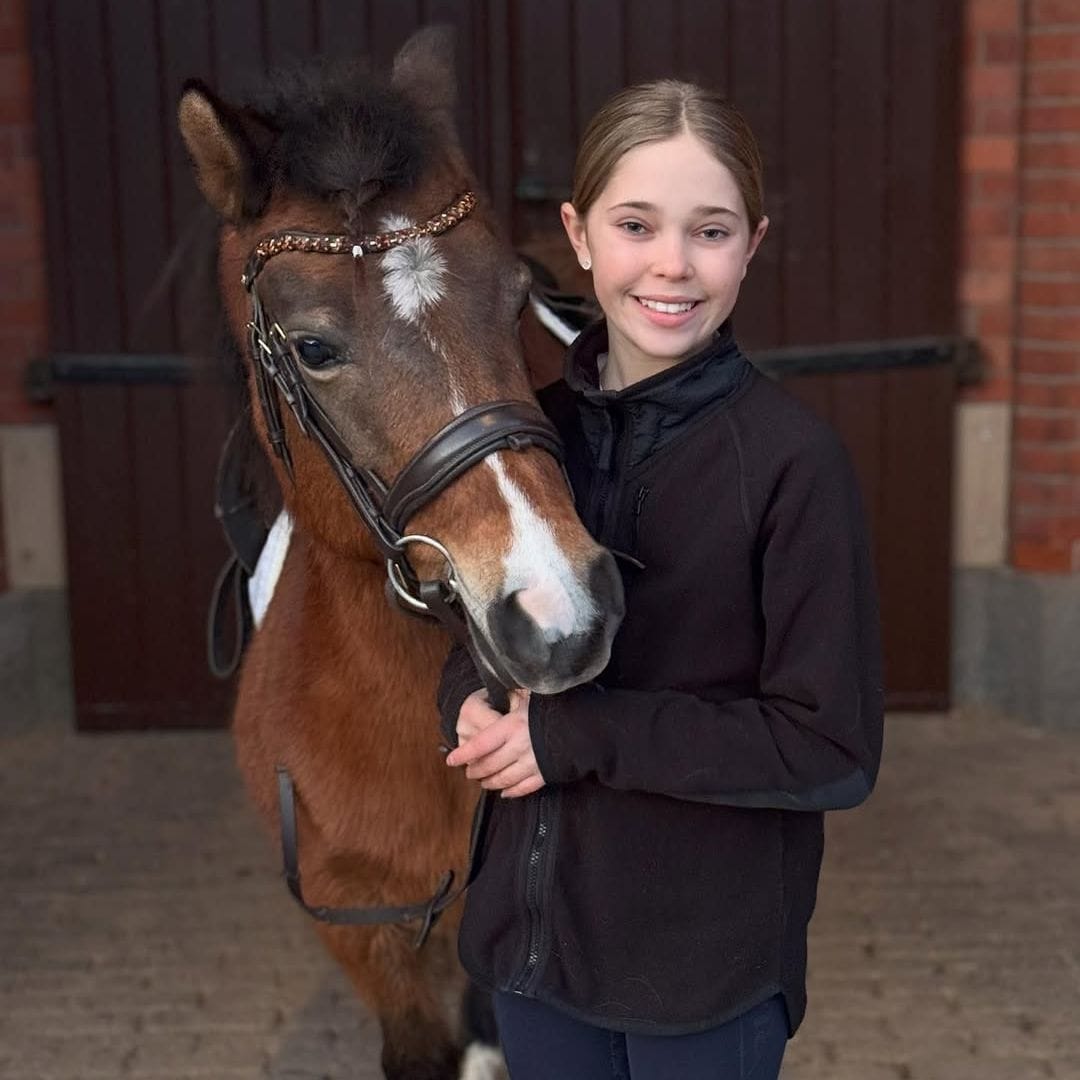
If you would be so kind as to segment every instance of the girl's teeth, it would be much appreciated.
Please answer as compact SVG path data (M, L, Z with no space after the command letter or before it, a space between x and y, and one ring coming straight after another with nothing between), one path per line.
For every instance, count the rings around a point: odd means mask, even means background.
M668 303L640 298L638 298L639 303L650 309L661 313L676 314L688 311L694 306L694 302L672 303Z

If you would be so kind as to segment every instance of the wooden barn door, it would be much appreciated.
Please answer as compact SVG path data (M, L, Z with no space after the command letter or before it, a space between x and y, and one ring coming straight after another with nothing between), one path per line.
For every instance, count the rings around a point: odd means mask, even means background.
M384 65L410 33L425 22L449 22L458 29L459 125L466 151L516 242L573 275L557 225L556 207L567 192L576 138L599 101L624 83L673 73L721 88L749 116L765 152L771 231L746 284L738 315L739 338L752 349L948 335L955 331L954 282L958 4L949 0L457 0L34 0L31 11L47 230L51 329L64 471L73 655L78 722L83 729L223 724L231 690L206 674L203 627L210 587L224 551L211 511L214 464L232 410L204 327L186 316L177 283L206 268L190 265L192 236L203 213L175 127L175 102L184 79L200 76L228 97L265 68L300 57L370 55ZM949 372L942 366L932 387L897 371L802 377L791 386L828 413L852 446L871 508L883 587L890 700L895 705L941 705L948 695L948 474ZM182 272L162 283L170 259Z
M766 207L771 227L743 286L735 321L741 345L837 428L853 453L873 531L882 597L887 699L892 708L942 708L949 701L952 418L957 366L950 340L957 334L956 277L960 5L952 0L684 0L663 4L642 0L518 0L508 6L509 62L492 99L508 101L513 139L498 146L498 174L513 177L511 219L519 245L556 265L565 281L585 290L589 281L570 256L557 219L558 203L568 196L575 144L597 105L622 85L672 75L715 87L744 112L758 137L766 164Z

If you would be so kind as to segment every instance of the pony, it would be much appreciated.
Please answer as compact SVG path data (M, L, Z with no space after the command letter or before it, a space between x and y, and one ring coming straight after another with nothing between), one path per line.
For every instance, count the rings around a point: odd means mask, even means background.
M505 685L549 694L594 677L605 667L622 611L621 583L613 558L588 535L577 517L553 439L536 407L516 328L529 294L529 274L505 240L465 161L453 126L452 42L447 32L429 27L403 45L388 77L363 68L291 72L252 104L231 105L199 81L186 84L178 108L180 130L201 192L220 220L217 248L220 296L231 337L248 356L246 382L255 433L270 463L294 529L272 599L247 651L239 678L232 726L237 760L249 795L272 831L285 831L289 887L315 917L319 936L381 1025L383 1069L388 1080L446 1080L464 1074L470 1041L467 981L456 960L458 914L445 870L465 880L477 787L446 766L440 751L435 689L452 638L443 626L402 609L456 606L482 669ZM334 911L372 910L391 921L335 920ZM484 427L518 427L484 444ZM365 507L375 518L374 533L356 515ZM398 531L380 532L392 516Z

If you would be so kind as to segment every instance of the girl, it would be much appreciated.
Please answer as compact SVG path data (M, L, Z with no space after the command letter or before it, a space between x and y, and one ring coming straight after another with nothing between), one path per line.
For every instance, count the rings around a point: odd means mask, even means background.
M856 485L845 451L828 427L748 363L734 340L730 317L748 267L766 232L759 150L738 112L707 90L667 79L621 91L602 108L585 133L563 222L580 264L591 272L604 319L583 332L570 349L564 379L541 393L541 403L561 431L580 516L597 538L621 556L627 612L600 679L550 697L516 691L506 716L491 710L465 653L451 654L439 693L444 732L455 746L447 762L498 793L463 920L459 952L472 978L494 991L499 1031L513 1080L660 1080L776 1080L785 1044L805 1014L806 937L822 855L823 811L857 805L873 787L881 749L882 697L875 589Z

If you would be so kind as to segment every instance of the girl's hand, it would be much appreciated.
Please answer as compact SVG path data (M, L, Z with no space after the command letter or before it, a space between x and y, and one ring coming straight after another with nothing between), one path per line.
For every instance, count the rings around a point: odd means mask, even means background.
M459 745L464 743L478 733L484 730L501 718L503 714L493 709L489 704L487 691L482 689L473 692L464 701L459 712L456 729Z
M511 711L504 715L498 714L474 693L464 703L459 715L458 732L462 742L445 760L450 767L465 766L467 778L480 781L482 787L488 790L498 790L504 798L520 797L538 791L545 783L537 765L532 746L528 722L529 692L516 690L511 693ZM469 730L469 734L462 736L463 726Z

